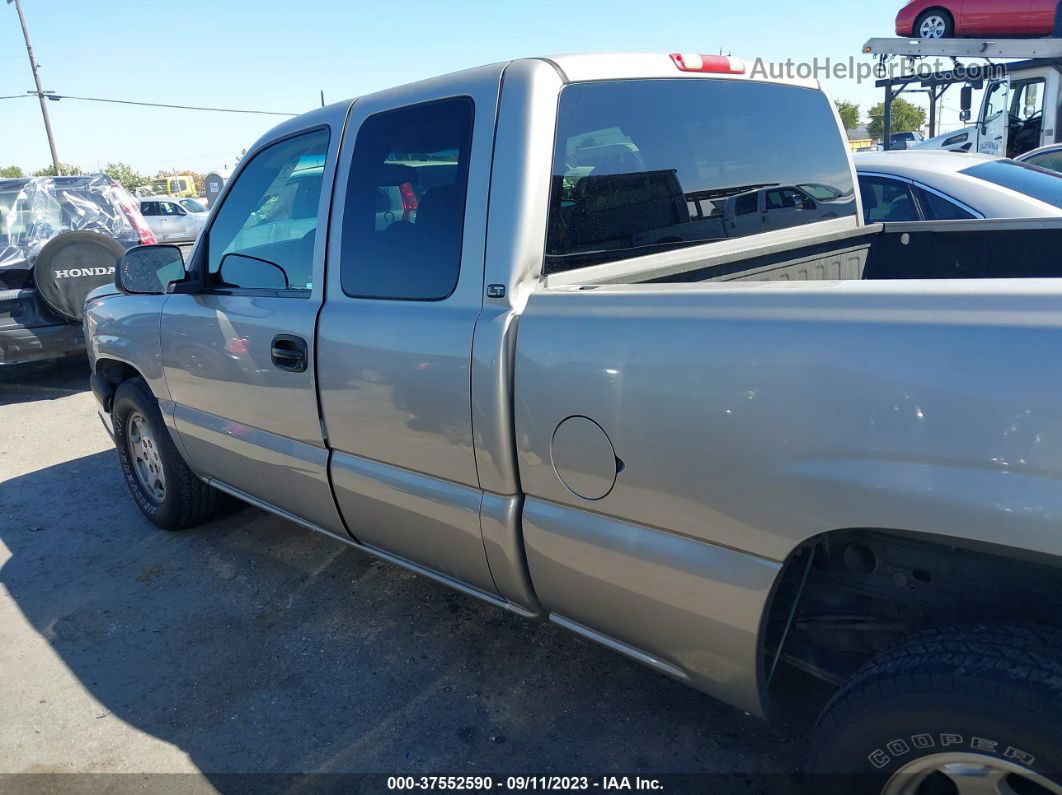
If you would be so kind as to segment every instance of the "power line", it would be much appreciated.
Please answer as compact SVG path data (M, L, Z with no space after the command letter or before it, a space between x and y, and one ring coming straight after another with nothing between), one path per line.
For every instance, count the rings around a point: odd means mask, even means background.
M84 97L58 94L47 94L48 99L59 100L66 99L143 106L204 111L236 113L266 115L297 116L297 113L242 109L195 106L135 101L105 98Z
M27 98L34 95L32 92L27 94L12 95L4 96L0 96L0 100L4 99L19 98Z

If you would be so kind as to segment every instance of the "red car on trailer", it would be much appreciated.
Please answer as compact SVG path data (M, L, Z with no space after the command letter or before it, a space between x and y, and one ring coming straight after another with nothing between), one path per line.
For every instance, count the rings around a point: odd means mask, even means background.
M998 36L1031 37L1051 36L1056 30L1060 4L1058 0L911 0L899 13L896 20L896 32L899 36L925 39Z

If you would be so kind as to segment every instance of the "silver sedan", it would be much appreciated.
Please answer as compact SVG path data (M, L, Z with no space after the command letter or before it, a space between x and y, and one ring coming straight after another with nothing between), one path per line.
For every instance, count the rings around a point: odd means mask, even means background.
M1007 159L986 155L930 150L858 153L853 157L857 169L866 223L991 218L1034 218L1062 216L1062 175Z
M182 242L194 240L203 228L209 213L200 203L193 199L161 195L138 198L141 212L159 242Z
M1057 172L1062 172L1062 144L1055 143L1034 150L1026 153L1016 158L1017 161L1049 170Z

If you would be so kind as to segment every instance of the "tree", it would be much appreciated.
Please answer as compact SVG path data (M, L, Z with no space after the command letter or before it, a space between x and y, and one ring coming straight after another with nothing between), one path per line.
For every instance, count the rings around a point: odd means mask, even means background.
M141 186L148 184L148 178L134 170L128 163L120 162L108 163L104 169L104 173L112 180L119 183L128 191L132 191Z
M62 176L77 176L85 174L80 167L70 164L61 163ZM46 167L33 172L33 176L44 177L52 177L56 176L54 165L50 165Z
M11 165L13 166L0 167L0 178L20 178L25 176L23 169L19 166Z
M918 131L926 122L927 111L920 107L901 98L893 100L891 133ZM884 138L884 103L880 103L871 109L869 113L871 120L868 126L868 131L872 138L879 139Z
M860 123L860 109L859 105L848 101L838 101L837 106L845 131L852 130L858 127Z

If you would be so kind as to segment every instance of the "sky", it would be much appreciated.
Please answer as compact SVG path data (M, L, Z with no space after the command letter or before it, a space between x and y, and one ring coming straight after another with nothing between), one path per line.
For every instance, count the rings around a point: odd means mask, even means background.
M67 95L300 113L319 105L321 90L330 102L469 67L526 56L589 51L727 52L751 62L823 61L870 63L860 50L867 38L893 35L893 19L903 0L870 0L842 3L832 0L760 0L756 3L713 0L495 0L371 2L360 0L273 2L269 0L183 0L177 3L65 0L22 0L45 89ZM209 171L233 166L239 153L284 117L138 107L66 99L48 103L60 161L97 171L106 163L123 160L150 177L162 169ZM29 172L51 163L39 106L33 97L0 100L0 166L19 165ZM0 3L0 96L23 94L34 87L14 4ZM859 102L864 113L884 97L871 78L860 85L854 78L825 81L835 99ZM944 130L959 128L957 89L945 99Z

